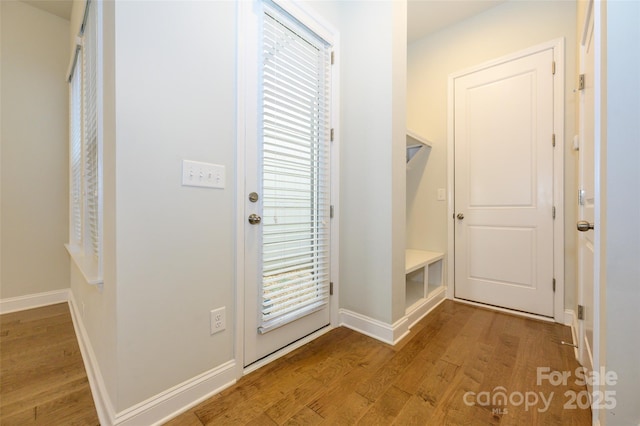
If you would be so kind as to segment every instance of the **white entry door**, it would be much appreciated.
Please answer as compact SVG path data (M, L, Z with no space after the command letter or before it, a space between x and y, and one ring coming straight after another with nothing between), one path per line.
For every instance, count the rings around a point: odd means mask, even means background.
M482 69L454 79L454 96L455 258L455 298L463 299L550 317L554 316L553 261L553 216L554 148L552 142L553 128L553 49L548 49Z
M330 324L330 186L331 182L330 143L331 45L272 2L255 2L252 10L256 32L256 65L248 71L248 81L257 84L254 94L258 99L254 109L248 116L246 133L245 230L245 301L244 362L246 366Z
M594 136L595 114L594 85L595 81L594 64L594 34L593 1L588 9L582 32L583 36L580 49L580 72L583 76L584 85L580 93L579 175L579 219L588 225L594 223L594 210L595 196L594 173L595 169L594 158ZM578 340L580 363L591 370L593 365L594 295L594 257L595 251L594 231L588 227L578 236L578 283L579 303L582 307L583 320L579 322L578 332L579 336Z

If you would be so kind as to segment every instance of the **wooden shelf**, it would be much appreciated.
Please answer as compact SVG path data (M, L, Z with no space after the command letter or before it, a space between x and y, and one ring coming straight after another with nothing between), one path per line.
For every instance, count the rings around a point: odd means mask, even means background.
M444 253L412 249L406 249L405 254L406 292L405 297L405 308L407 314L411 312L424 304L431 295L443 287L443 263Z
M444 254L442 253L427 251L411 249L407 249L405 252L405 274L407 274L437 261L443 258Z
M411 131L407 130L406 135L406 162L409 163L414 156L424 147L431 148L431 143L426 139L422 137Z

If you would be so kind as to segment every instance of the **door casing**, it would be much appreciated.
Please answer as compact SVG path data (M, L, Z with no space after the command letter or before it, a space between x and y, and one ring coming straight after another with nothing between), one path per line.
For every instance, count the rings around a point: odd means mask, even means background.
M554 322L565 323L564 300L564 109L564 37L553 40L478 65L452 74L448 77L448 111L447 176L448 200L447 212L448 222L448 248L447 252L449 261L447 268L447 298L454 299L455 271L454 209L455 194L454 177L455 144L454 137L454 81L458 77L546 50L553 49L553 56L555 63L554 90L553 98L554 116L555 149L553 167L554 172L553 187L553 202L556 209L556 218L553 223L554 243L554 276L556 280L556 290L554 294ZM509 310L501 308L491 308L540 319L548 320L548 318Z
M251 120L247 113L251 104L258 103L258 89L256 79L247 74L248 64L258 61L256 40L258 40L256 27L251 20L255 18L254 8L260 0L236 2L237 12L237 93L236 162L235 185L236 189L235 258L235 300L234 355L237 379L249 373L318 337L338 325L339 275L339 170L340 124L339 119L340 69L338 60L332 67L331 120L333 133L330 158L331 164L331 202L334 212L331 227L331 280L333 287L330 311L330 326L297 341L244 369L244 345L245 311L244 305L245 289L245 224L248 214L245 210L245 178L247 167L245 159L247 135L256 131L258 123ZM332 40L334 56L339 58L340 50L339 34L337 30L314 11L303 4L291 2L287 0L270 0L325 40Z
M596 81L595 76L595 51L594 4L593 0L588 3L582 28L582 36L579 49L579 59L580 73L585 75L585 86L579 93L579 133L580 137L578 190L587 189L592 190L586 194L587 201L582 197L583 204L579 206L577 219L594 222L595 202L599 195L595 196L598 189L595 185L595 101L594 94ZM596 312L594 308L595 295L594 286L595 281L594 272L594 265L595 253L598 249L595 240L595 229L584 234L579 232L577 245L578 269L577 283L578 305L584 306L584 319L577 322L578 347L577 352L579 362L590 371L593 370L593 352L595 342L593 338L594 321ZM591 144L591 162L585 156L587 144ZM589 68L588 50L593 55L591 59L593 68ZM584 188L587 180L591 181L592 188ZM587 199L593 198L593 203L589 208ZM591 329L591 341L588 335ZM592 170L585 170L585 165ZM587 130L591 127L589 135ZM589 391L593 390L588 386ZM593 245L589 248L589 243Z

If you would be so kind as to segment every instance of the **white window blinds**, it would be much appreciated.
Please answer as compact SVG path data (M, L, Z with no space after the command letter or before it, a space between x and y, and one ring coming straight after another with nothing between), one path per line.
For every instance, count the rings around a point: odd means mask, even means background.
M81 67L75 66L70 82L70 181L70 186L71 234L70 239L71 244L78 246L82 245L83 238L83 234L82 230L83 226L82 218L83 212L82 206L83 198L82 194L83 190L83 183L82 174L83 166L82 161L83 157L82 144L82 83L83 79ZM78 48L77 54L76 63L81 62L81 50Z
M100 80L99 63L100 53L99 1L87 0L84 17L77 39L69 72L70 94L70 235L67 250L89 284L102 284L101 233L101 211L102 207L101 196L102 187L101 180L101 149L99 115L100 89Z
M85 166L84 170L85 196L85 218L86 246L95 257L99 256L100 243L99 228L99 202L98 161L98 126L97 67L98 39L96 6L94 1L89 1L87 5L87 18L84 28L83 81L84 130Z
M328 303L329 293L330 244L329 237L329 175L329 136L330 50L325 42L278 10L266 8L263 21L263 56L261 77L263 214L262 257L262 289L261 326L258 330L263 333L323 308Z

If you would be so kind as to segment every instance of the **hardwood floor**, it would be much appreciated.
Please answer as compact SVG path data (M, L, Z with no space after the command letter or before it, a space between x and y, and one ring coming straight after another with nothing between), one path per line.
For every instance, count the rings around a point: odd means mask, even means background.
M560 340L571 341L570 328L555 324L516 317L449 301L446 301L413 328L410 335L394 348L345 328L338 328L274 362L244 377L235 385L168 422L169 426L306 424L425 425L591 425L590 409L571 408L572 396L587 390L577 384L575 372L578 366L571 347L560 345ZM552 386L542 370L538 374L538 368L549 368L548 372L570 372L566 385Z
M272 363L240 379L237 384L168 422L169 426L306 424L437 425L590 425L590 409L570 408L573 395L584 396L585 388L576 384L575 372L578 367L571 347L560 345L560 340L570 340L570 329L561 325L531 320L447 301L412 328L411 335L394 347L345 328L338 328ZM98 421L67 305L62 304L0 316L0 424L97 425ZM567 372L571 374L565 385L553 386L537 372L538 367L548 367L548 372Z
M0 315L0 425L27 425L31 424L54 425L95 425L99 424L89 385L73 327L68 305L64 303L35 309Z

